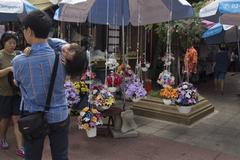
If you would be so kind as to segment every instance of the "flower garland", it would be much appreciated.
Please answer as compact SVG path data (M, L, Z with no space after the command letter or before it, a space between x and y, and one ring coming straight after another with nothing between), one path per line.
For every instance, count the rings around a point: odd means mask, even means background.
M65 94L67 98L67 103L69 107L71 107L75 104L78 104L80 101L80 99L78 91L75 89L74 85L71 81L67 81L64 83L65 93Z
M101 110L105 110L111 107L115 101L114 96L102 85L93 85L92 88L92 94L93 94L90 101L93 102L91 103L97 107L97 109Z
M164 71L160 73L158 78L157 83L163 86L164 87L168 85L170 85L170 86L175 84L175 78L176 77L172 76L171 72L167 71L169 70L164 70Z
M81 109L80 116L78 118L80 125L80 129L84 129L87 130L89 129L103 124L102 120L102 116L100 112L99 113L97 109L92 109L94 108L90 109L89 107L85 107L85 109L84 107L82 111Z
M194 87L191 83L185 82L183 82L183 83L179 85L177 89L178 95L176 102L176 104L183 106L188 106L196 104L198 101L198 95L199 95L196 88L194 88Z
M136 75L131 76L130 78L123 87L127 87L125 89L125 95L131 99L131 100L136 101L140 100L140 99L145 97L147 94L146 90L144 89L143 84L140 80Z
M160 90L160 96L165 99L169 99L173 100L177 98L178 97L178 93L176 88L175 90L174 88L170 86L166 86L166 87Z

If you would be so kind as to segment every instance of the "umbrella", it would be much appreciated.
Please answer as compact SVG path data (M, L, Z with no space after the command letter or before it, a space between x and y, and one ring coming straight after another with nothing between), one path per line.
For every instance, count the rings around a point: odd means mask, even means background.
M218 23L219 22L223 24L233 25L240 26L240 0L217 0L209 4L201 9L199 14L200 18L210 21Z
M16 21L23 16L31 12L32 11L38 9L26 0L1 0L0 3L0 22L7 21Z
M235 26L229 25L223 25L219 23L218 23L203 33L202 38L204 38L207 44L214 44L225 43L229 43L238 42L239 41L238 36L239 33L240 35L240 28Z
M69 22L86 22L87 18L89 22L97 24L127 25L130 23L135 26L142 25L151 24L181 19L192 17L194 13L192 6L185 0L172 0L174 1L166 0L83 0L80 3L71 4L66 1L64 3L60 3L59 8L55 13L54 19L57 20ZM74 0L71 0L71 3L73 3Z

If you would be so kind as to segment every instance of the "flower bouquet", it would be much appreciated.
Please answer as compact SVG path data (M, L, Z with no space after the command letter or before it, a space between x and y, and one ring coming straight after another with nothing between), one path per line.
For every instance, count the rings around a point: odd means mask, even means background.
M114 96L102 85L96 85L92 86L92 97L90 97L90 102L97 107L97 109L101 111L104 110L108 109L112 106L115 101Z
M122 77L117 74L113 72L112 72L107 76L107 80L108 90L111 92L116 92L116 91L120 86L122 82Z
M194 87L191 83L185 82L183 82L183 83L179 85L177 89L178 95L176 102L176 104L178 104L181 108L178 109L182 109L188 109L188 110L187 111L183 111L183 113L187 113L191 111L191 105L193 105L197 103L198 101L198 95L199 95L196 88L194 88ZM178 111L182 112L180 110ZM189 106L190 106L190 107L187 107ZM190 109L189 109L188 108L190 108Z
M165 88L161 89L160 94L160 95L163 99L164 104L169 105L173 102L171 101L174 100L177 98L178 92L177 94L177 89L174 89L174 88L170 86L166 86Z
M91 84L92 82L92 81L95 77L96 76L95 73L92 72L88 70L86 70L82 75L81 80L84 81L86 82L84 83Z
M102 116L100 112L99 113L97 109L94 109L89 107L85 107L85 109L84 107L82 111L81 109L80 115L78 119L79 119L79 128L82 129L86 130L88 137L95 137L96 135L96 126L101 125L103 124L102 120Z
M79 103L80 99L79 95L72 82L70 81L66 81L64 84L65 92L67 99L67 103L69 107L73 107L72 106Z
M83 95L88 93L89 91L88 85L83 81L77 81L79 82L74 82L73 84L75 88L79 94L79 95Z
M163 86L164 87L168 85L174 85L175 81L175 77L173 76L172 75L168 70L164 70L164 71L160 73L158 78L157 83Z
M117 75L118 73L121 77L125 77L125 80L128 80L134 73L131 69L131 67L129 65L125 64L121 64L121 65L117 67Z
M147 95L147 93L143 86L143 84L140 80L136 75L133 75L126 83L124 87L125 87L125 95L130 98L133 102L136 102L143 98Z

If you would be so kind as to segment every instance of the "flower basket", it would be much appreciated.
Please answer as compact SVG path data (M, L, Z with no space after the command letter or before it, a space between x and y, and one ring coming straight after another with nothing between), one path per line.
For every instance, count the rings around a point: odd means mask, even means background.
M108 90L113 93L117 91L117 90L120 86L122 82L122 77L119 75L113 72L112 72L107 76L107 80Z
M94 128L90 128L86 130L87 136L90 138L96 137L97 135L97 127L92 127Z
M183 83L179 85L177 89L178 93L178 98L176 100L176 104L180 106L181 107L177 107L179 108L179 113L180 111L181 110L190 110L187 112L190 112L191 109L186 109L188 108L192 108L191 106L197 103L198 101L198 94L197 90L192 84L187 82L183 82ZM185 113L188 111L186 111L182 111Z
M138 102L142 99L140 98L132 98L131 100L134 102Z
M143 84L140 80L136 75L134 75L126 82L125 86L123 86L122 86L122 90L126 90L125 91L125 96L129 97L133 102L139 101L140 99L144 98L147 94L146 90L144 89ZM124 87L126 88L124 89L123 87Z
M108 90L112 93L116 92L117 90L117 88L115 87L108 87Z
M158 78L157 83L163 86L164 87L168 86L169 84L170 86L175 84L175 77L173 76L172 75L168 70L164 70L164 71L160 73Z
M115 101L115 99L112 93L105 88L105 86L101 85L96 85L92 86L92 92L93 90L92 94L93 94L90 100L90 101L93 105L97 107L98 110L102 111L108 109L112 106Z
M71 81L67 81L64 83L65 93L65 94L67 98L67 103L69 107L71 107L79 103L80 101L80 99L79 94L77 90L74 86L74 85Z
M86 70L82 75L81 80L84 81L86 82L84 83L91 84L92 84L92 82L95 78L96 75L94 75L96 74L88 70Z
M172 87L168 85L169 86L164 87L166 88L161 89L160 93L160 97L164 98L163 99L163 103L167 105L170 105L172 102L173 101L178 97L177 89L175 89Z
M177 108L180 113L182 113L186 114L190 112L192 108L192 106L178 106Z
M78 117L80 129L82 129L86 130L87 133L89 137L93 137L96 136L96 126L104 124L102 122L102 116L100 112L99 113L97 109L89 108L91 107L86 107L82 110L81 110L79 118Z
M166 105L168 105L172 104L172 100L170 99L163 99L163 103Z

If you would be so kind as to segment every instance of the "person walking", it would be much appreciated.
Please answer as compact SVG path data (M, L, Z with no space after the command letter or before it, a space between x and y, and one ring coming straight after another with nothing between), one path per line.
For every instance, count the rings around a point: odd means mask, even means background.
M19 156L24 157L24 152L22 144L22 136L18 128L18 124L17 122L19 118L21 97L20 97L19 93L14 90L8 80L9 78L8 76L12 74L12 70L11 63L12 59L16 56L15 48L16 50L17 35L15 32L11 31L7 31L2 35L1 40L1 44L3 48L0 52L0 120L0 149L8 149L9 146L6 139L6 135L9 125L10 120L12 120L13 124L14 132L16 140L17 146L16 154Z
M216 54L215 59L214 74L215 80L214 78L215 91L221 91L219 92L223 95L224 86L224 82L228 67L229 63L228 54L225 44L221 44L219 47L220 51Z

